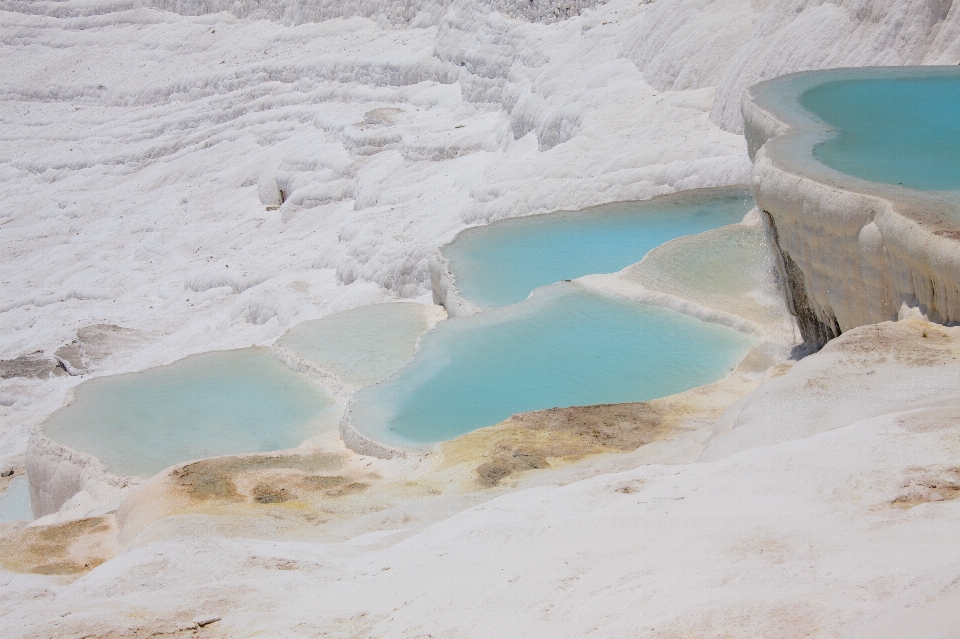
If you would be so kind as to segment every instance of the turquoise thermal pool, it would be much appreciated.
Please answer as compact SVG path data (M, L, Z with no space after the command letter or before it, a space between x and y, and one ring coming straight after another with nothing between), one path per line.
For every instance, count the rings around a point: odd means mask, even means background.
M294 447L335 424L340 415L335 403L305 376L297 374L273 359L266 349L245 349L198 355L143 372L95 379L76 387L74 401L52 415L43 428L53 440L99 458L110 471L122 475L151 475L178 462L211 456L276 450Z
M741 189L710 189L662 197L643 202L619 203L582 211L554 213L507 220L465 230L442 249L462 297L483 308L495 308L521 302L536 288L557 282L590 274L615 272L641 260L648 251L672 239L739 222L754 205L749 193Z
M406 445L446 440L481 427L496 424L514 413L551 407L639 401L671 395L721 378L755 342L738 332L670 311L588 292L577 283L564 283L537 291L528 302L442 323L422 338L420 350L410 364L385 382L360 391L355 397L351 416L354 427L376 440Z
M871 77L828 81L805 90L799 98L803 107L837 130L836 135L815 146L814 155L822 163L838 171L870 181L898 185L917 190L960 190L960 71L937 69L926 71L921 68L886 77Z

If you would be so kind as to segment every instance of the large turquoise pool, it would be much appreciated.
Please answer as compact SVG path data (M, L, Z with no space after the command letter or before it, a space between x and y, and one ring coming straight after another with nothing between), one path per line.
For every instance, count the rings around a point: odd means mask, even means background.
M739 222L754 205L749 193L741 189L708 189L653 199L648 201L616 204L583 211L554 213L507 220L466 230L442 249L462 297L482 308L496 308L523 301L535 288L589 274L615 272L641 260L648 251L672 239Z
M123 475L151 475L178 462L211 456L276 450L294 447L337 421L339 414L333 401L305 376L296 373L274 360L266 349L247 349L195 355L166 366L135 373L94 379L77 387L75 399L49 419L43 429L52 439L99 458L111 472Z
M837 130L837 135L813 148L815 157L831 168L866 180L897 185L919 190L960 190L960 74L946 75L939 69L926 78L923 70L915 70L915 77L873 77L825 82L807 90L800 97L801 105Z
M418 444L449 439L480 427L496 424L514 413L551 407L640 401L677 393L721 378L743 355L753 341L738 332L666 310L590 293L574 282L539 290L528 302L442 323L423 337L413 362L385 382L358 392L352 408L352 424L369 437L401 445Z

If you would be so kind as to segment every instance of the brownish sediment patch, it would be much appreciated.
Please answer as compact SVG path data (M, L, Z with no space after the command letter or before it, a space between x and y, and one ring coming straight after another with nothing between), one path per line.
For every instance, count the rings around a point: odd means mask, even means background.
M750 352L729 376L717 382L675 395L651 401L548 409L515 415L500 424L468 433L440 446L446 466L461 464L472 465L477 488L489 488L499 485L504 479L530 471L571 463L596 454L629 452L648 444L666 439L679 432L705 425L717 417L731 404L759 384L759 374L772 364L760 351Z
M349 455L314 452L306 454L269 454L214 458L194 462L171 471L169 477L182 493L194 501L253 502L264 504L288 502L310 493L322 493L327 496L336 497L362 491L369 484L354 481L355 477L341 475Z
M221 635L205 628L187 628L172 630L159 629L150 627L144 627L140 628L136 628L108 631L101 634L90 634L82 635L83 639L147 639L155 637L190 638L195 637L213 637Z
M77 575L87 572L117 554L120 550L115 543L117 529L113 516L88 518L43 526L28 526L22 522L0 525L0 565L12 571L52 575Z
M207 515L236 518L237 522L268 518L272 524L284 529L300 529L294 536L310 535L310 531L301 529L328 521L333 516L351 515L369 511L371 507L354 504L350 501L384 480L381 476L361 463L366 459L347 451L333 452L306 451L302 452L256 454L205 459L176 467L145 482L121 504L117 515L123 543L128 543L146 526L163 518L178 515Z
M919 433L927 433L960 427L960 403L947 403L943 405L903 415L897 420L898 425L908 431Z
M201 501L278 503L296 499L297 493L338 489L350 480L340 475L314 474L325 471L339 471L345 462L344 455L314 452L307 454L258 454L235 457L221 457L202 460L173 469L169 474L169 480L182 495L193 501Z
M236 636L223 630L222 620L208 621L201 625L192 620L199 615L188 610L183 610L175 612L165 611L164 616L160 618L145 612L134 610L128 610L110 620L98 620L92 623L86 618L71 614L62 617L57 625L60 632L57 636L81 639L147 639L156 637L165 638L202 638L231 637Z
M35 353L7 360L0 360L0 379L27 378L45 379L53 375L60 376L68 373L60 367L56 359L45 357L40 350Z
M593 454L630 451L664 436L669 429L669 420L665 419L661 408L649 402L603 405L550 409L515 415L488 433L468 434L451 442L453 446L444 448L445 455L454 447L460 450L449 456L453 459L461 458L465 447L487 449L481 454L489 459L475 468L480 487L495 487L504 478L529 470L550 468L550 460L571 462Z
M22 459L19 464L5 467L0 467L0 494L4 493L13 479L24 474L25 472L25 468L22 464Z
M960 467L942 466L935 467L913 468L906 472L899 491L892 501L891 505L896 508L909 509L924 503L934 503L953 500L960 497Z

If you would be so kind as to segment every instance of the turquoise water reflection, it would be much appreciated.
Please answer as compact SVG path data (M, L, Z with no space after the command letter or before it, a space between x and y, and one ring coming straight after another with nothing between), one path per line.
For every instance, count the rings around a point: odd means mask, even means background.
M422 338L420 351L409 365L387 381L358 392L352 411L353 425L374 438L401 444L441 441L498 422L518 412L551 407L640 401L677 393L721 378L753 343L751 339L735 331L674 312L591 293L576 284L563 284L539 291L525 303L439 324Z
M535 288L589 274L615 272L641 260L648 251L672 239L739 222L754 205L749 193L741 189L712 189L691 192L640 202L622 203L583 211L554 213L507 220L466 230L443 249L462 297L483 308L494 308L522 302Z
M960 75L944 75L940 69L935 76L923 77L923 70L918 70L915 77L849 79L827 82L806 90L800 97L801 105L838 130L838 135L814 147L814 156L828 166L844 173L870 181L899 185L918 190L960 190Z

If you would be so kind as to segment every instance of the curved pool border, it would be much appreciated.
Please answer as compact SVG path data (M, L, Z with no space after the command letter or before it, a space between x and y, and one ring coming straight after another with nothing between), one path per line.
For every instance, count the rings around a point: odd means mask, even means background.
M836 134L836 130L799 105L800 95L814 86L839 80L917 77L960 77L960 67L924 67L841 68L790 74L749 87L742 102L748 151L754 163L752 189L776 252L789 310L796 317L807 348L817 350L840 333L858 326L892 320L916 312L936 323L960 322L960 200L960 191L919 191L895 185L867 181L830 168L814 157L814 146Z
M629 291L619 291L604 282L603 278L613 277L618 273L589 275L569 281L557 282L537 288L531 295L559 286L576 286L587 292L615 300L662 309L708 324L713 324L741 334L755 341L733 363L725 373L708 382L660 397L622 402L628 404L656 401L715 384L733 375L745 360L778 342L786 336L768 330L753 321L731 313L709 308L681 297L647 290L638 285ZM379 439L376 434L366 434L353 423L352 407L355 400L354 395L343 411L339 425L340 438L347 448L359 454L385 459L408 458L412 456L425 455L444 443L481 430L495 427L513 417L468 431L448 440L426 442L392 441L388 438ZM551 406L523 411L519 414L556 409L582 408L607 404L576 404L565 406ZM383 384L404 370L399 368L393 375L367 388ZM529 298L523 302L506 307L529 303ZM675 240L668 240L663 246Z

